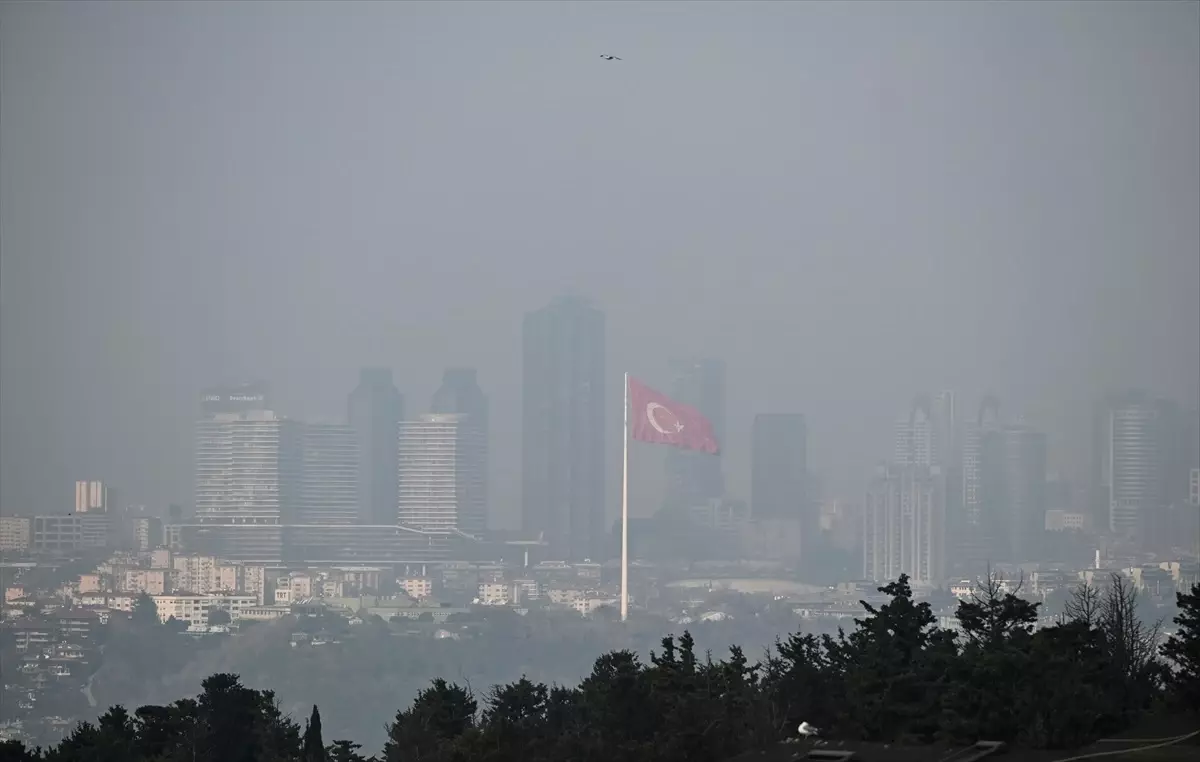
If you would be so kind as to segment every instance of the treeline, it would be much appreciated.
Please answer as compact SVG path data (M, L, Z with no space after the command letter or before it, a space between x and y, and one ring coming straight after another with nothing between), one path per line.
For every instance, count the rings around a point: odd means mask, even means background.
M30 750L15 741L0 745L0 761L93 762L454 762L719 761L793 737L801 721L820 727L827 737L910 744L996 740L1027 748L1073 748L1124 730L1150 711L1193 711L1200 706L1200 586L1178 595L1177 631L1162 643L1158 624L1136 618L1137 595L1125 578L1115 575L1104 588L1081 587L1072 595L1063 624L1033 631L1039 608L991 580L977 597L958 606L959 632L938 628L928 603L914 601L907 577L880 589L891 601L877 608L863 602L866 615L838 637L791 634L754 664L735 646L724 660L695 652L691 636L667 637L646 664L626 650L597 658L591 674L575 687L548 686L523 679L476 697L469 687L436 680L390 723L385 748L371 759L349 741L324 742L317 707L303 728L280 713L273 693L243 687L235 675L217 674L204 681L202 695L166 706L145 706L131 714L118 705L94 723L83 723L53 750Z

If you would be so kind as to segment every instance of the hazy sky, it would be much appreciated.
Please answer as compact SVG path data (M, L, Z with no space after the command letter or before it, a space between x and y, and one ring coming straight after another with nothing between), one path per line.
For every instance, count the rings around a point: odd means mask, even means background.
M340 418L361 364L392 365L409 411L423 412L446 364L476 365L492 404L493 524L513 524L519 514L520 330L522 313L568 291L590 296L607 311L612 425L610 505L619 499L620 372L664 384L668 356L704 353L729 363L727 467L734 492L748 493L748 434L754 412L806 412L812 461L835 489L857 497L862 470L890 451L892 421L917 391L956 388L971 402L987 389L1052 434L1052 466L1078 470L1090 398L1108 385L1139 384L1196 405L1200 371L1200 2L990 3L565 3L205 3L5 2L0 9L0 505L5 513L66 508L74 478L105 478L150 507L192 500L191 427L202 385L248 377L269 379L282 413ZM659 454L639 450L633 473L639 513L658 501Z

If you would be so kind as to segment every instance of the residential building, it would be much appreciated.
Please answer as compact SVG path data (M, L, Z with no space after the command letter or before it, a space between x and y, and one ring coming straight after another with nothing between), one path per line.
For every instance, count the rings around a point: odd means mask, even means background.
M231 621L237 621L244 610L258 607L260 605L254 596L219 594L208 595L192 594L152 595L160 621L165 623L171 618L193 625L207 625L210 612L214 610L221 610L229 614Z
M133 549L137 551L148 551L156 548L163 544L163 523L161 519L156 517L138 517L131 520L131 527L133 542Z
M13 516L0 516L0 551L12 553L26 552L31 549L33 519L29 517Z
M414 420L400 423L398 449L398 483L399 487L397 520L400 525L427 531L457 531L480 537L486 529L485 498L486 447L480 430L469 425L467 416L454 414L425 414Z
M91 512L100 513L116 513L118 509L117 491L100 481L76 481L75 486L75 504L74 513L79 514Z
M432 596L433 592L433 580L428 577L408 577L398 580L399 587L410 597L418 600Z
M939 466L900 465L880 466L867 492L863 516L863 578L877 581L891 581L906 573L916 583L938 583L945 574L944 539L944 522Z
M478 455L481 464L480 473L482 482L479 488L482 497L483 515L488 516L489 448L489 408L488 399L479 386L477 372L474 368L456 368L445 369L441 385L432 398L430 412L436 414L453 414L463 416L462 427L474 430L478 433L480 451Z
M172 569L137 569L124 569L120 591L135 594L163 595L173 592L172 580L174 576Z
M302 471L302 424L283 418L270 411L250 411L242 413L223 413L201 419L197 424L195 507L197 523L248 526L276 526L294 520Z

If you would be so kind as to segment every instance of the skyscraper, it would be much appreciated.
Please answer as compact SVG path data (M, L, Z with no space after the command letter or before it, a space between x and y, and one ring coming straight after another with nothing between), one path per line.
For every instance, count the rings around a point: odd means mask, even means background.
M542 533L552 557L573 561L599 559L605 551L605 320L602 311L578 298L562 298L541 309L526 314L523 325L523 388L522 477L523 499L522 528L526 533Z
M754 521L789 521L798 523L802 543L801 556L806 548L811 548L820 529L816 507L809 498L807 480L807 434L805 418L802 414L757 414L754 419L752 432L751 515Z
M403 526L432 531L456 530L479 537L486 528L484 462L485 448L481 431L470 424L469 416L452 414L426 414L413 421L400 422L398 445L398 500L396 521Z
M949 529L953 544L952 562L964 572L973 575L986 574L995 549L996 537L1001 530L997 523L1003 509L1004 465L1003 440L1000 434L1000 403L996 397L989 395L982 400L975 418L967 422L963 433L961 455L962 460L961 473L962 500L961 521L952 515Z
M666 454L665 466L666 482L666 505L670 508L690 508L707 505L724 496L724 483L721 457L691 450L672 448ZM671 398L696 409L711 422L718 442L725 442L725 363L714 359L693 359L672 362L673 378Z
M252 410L241 413L219 413L202 419L197 423L195 504L197 522L202 524L277 525L293 521L298 502L302 465L302 425L265 410Z
M1168 500L1168 458L1173 421L1167 404L1139 391L1131 391L1111 396L1101 402L1096 415L1097 430L1094 439L1097 446L1095 470L1099 478L1099 494L1107 496L1107 528L1114 534L1147 540L1163 516Z
M878 581L894 580L902 574L908 574L914 582L938 582L944 574L944 520L942 516L940 467L919 465L890 465L879 467L867 491L863 514L863 578Z
M1006 510L1005 521L1008 528L1006 560L1017 563L1038 560L1041 556L1045 531L1047 467L1047 444L1045 434L1026 425L1014 424L1003 429Z
M386 368L365 368L360 371L360 382L348 399L348 419L357 436L359 456L358 483L358 521L364 524L394 524L396 519L398 426L403 417L403 399L394 385L391 370Z
M299 498L295 522L302 524L329 525L348 525L358 523L359 509L358 493L359 445L356 432L349 425L305 423L302 430L302 474Z
M919 396L913 403L909 412L897 419L894 428L895 433L894 442L893 463L902 466L913 465L928 466L933 465L936 460L936 438L934 422L932 418L929 397Z
M490 444L489 435L489 408L488 399L478 385L477 372L474 368L449 368L444 371L442 383L432 398L430 412L437 414L453 414L464 416L461 426L479 433L479 477L482 481L480 487L484 516L488 511L488 469Z

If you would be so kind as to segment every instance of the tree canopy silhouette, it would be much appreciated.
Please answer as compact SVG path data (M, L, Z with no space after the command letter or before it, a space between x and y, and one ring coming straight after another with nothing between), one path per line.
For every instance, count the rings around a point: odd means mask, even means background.
M938 628L929 604L915 601L906 576L879 589L890 599L878 607L866 604L851 631L829 636L796 633L778 641L761 662L751 663L735 645L723 660L696 653L692 635L667 636L645 662L629 650L602 654L577 687L549 686L525 679L492 688L479 702L468 687L437 679L394 717L379 758L363 756L360 745L340 739L325 747L316 705L303 730L281 713L271 691L246 688L235 674L215 674L203 682L201 695L164 706L144 706L132 714L116 705L94 723L82 723L56 747L43 752L15 742L0 743L0 760L62 762L533 762L621 760L625 762L718 762L792 738L802 720L822 728L826 737L895 743L1003 741L1020 748L1074 748L1124 729L1150 711L1170 707L1193 712L1200 703L1200 587L1178 595L1177 630L1159 651L1158 626L1136 618L1137 594L1124 578L1115 576L1102 587L1081 587L1065 603L1062 623L1037 629L1038 607L990 578L972 599L960 602L955 630Z

